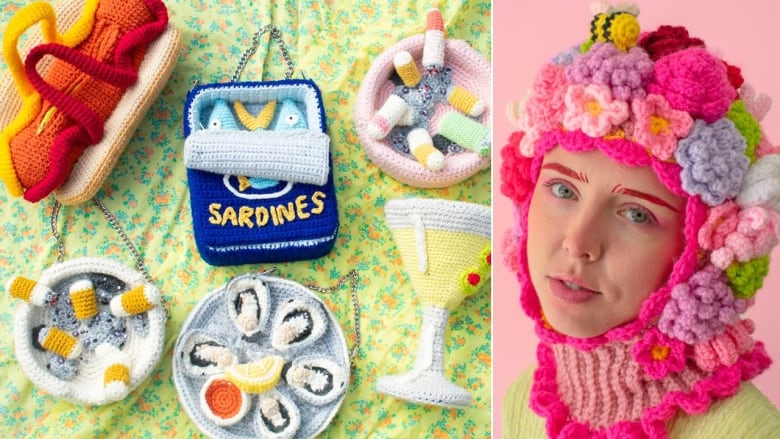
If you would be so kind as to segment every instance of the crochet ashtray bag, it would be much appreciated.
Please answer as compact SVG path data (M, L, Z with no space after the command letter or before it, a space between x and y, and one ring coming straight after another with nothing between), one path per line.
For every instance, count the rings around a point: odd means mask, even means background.
M57 264L44 271L37 281L19 276L14 277L7 282L6 291L16 298L23 300L16 312L14 322L14 339L17 359L23 371L36 386L54 396L82 405L99 405L121 400L151 374L162 355L166 318L159 291L155 286L145 282L141 274L110 260L99 258L80 258Z
M374 61L362 82L354 112L356 128L362 145L371 161L393 178L412 186L424 188L448 187L466 179L490 165L491 134L489 130L491 93L491 76L489 63L464 40L446 39L443 17L438 9L431 9L427 15L427 29L425 33L409 37L388 48Z
M320 91L311 80L283 80L264 82L232 82L199 86L190 91L185 108L185 163L191 195L191 205L196 243L200 255L211 265L235 265L248 263L286 261L317 258L327 253L335 243L338 227L338 211L330 159L330 139L326 133L326 121Z
M206 296L197 304L183 325L174 350L173 374L180 401L195 424L210 437L225 438L313 438L327 427L343 402L350 377L350 365L346 342L338 322L323 302L305 287L292 281L260 274L247 274L235 278Z
M3 56L9 70L0 79L0 175L11 196L23 196L28 201L37 202L53 192L62 204L79 204L93 197L110 173L122 152L170 76L177 59L180 45L179 31L168 23L168 12L162 0L62 0L54 6L42 1L30 3L15 14L3 31ZM20 50L16 46L24 33L25 43ZM41 32L29 30L40 22Z

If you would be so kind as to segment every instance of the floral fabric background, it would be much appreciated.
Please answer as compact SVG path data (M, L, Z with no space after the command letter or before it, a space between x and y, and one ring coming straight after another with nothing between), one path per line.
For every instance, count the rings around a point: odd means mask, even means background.
M400 256L384 218L383 204L394 198L425 197L467 201L486 205L490 204L490 168L448 189L417 189L394 180L369 161L359 143L352 113L359 87L374 58L396 41L425 31L425 14L433 4L423 1L336 1L167 0L171 22L181 30L183 47L171 79L146 116L98 195L117 216L123 228L141 249L152 276L170 305L163 359L150 378L124 400L107 406L86 408L59 401L37 390L21 371L15 358L11 326L17 302L4 291L0 296L0 380L0 429L4 437L192 437L200 434L179 403L173 381L171 352L184 319L199 299L236 275L277 266L281 276L303 284L331 285L351 269L358 269L362 344L345 401L323 437L373 437L481 438L490 436L491 380L490 287L465 300L450 316L445 348L445 376L472 392L472 407L462 410L420 406L376 393L377 377L411 370L418 343L422 306L407 277ZM225 267L209 267L198 255L193 238L188 188L183 160L182 112L186 93L196 79L202 83L227 81L256 29L270 22L280 28L296 67L316 82L322 91L331 143L340 226L334 250L320 259L290 263ZM0 281L17 274L34 278L56 261L56 245L49 229L52 198L33 204L10 197L0 189ZM68 257L103 256L134 266L132 258L94 205L63 208L60 221ZM448 38L463 39L490 61L491 2L483 0L439 2ZM285 68L276 46L262 44L245 69L241 80L282 80ZM338 318L351 346L355 336L348 287L333 295L321 296ZM27 1L11 0L0 5L0 30Z

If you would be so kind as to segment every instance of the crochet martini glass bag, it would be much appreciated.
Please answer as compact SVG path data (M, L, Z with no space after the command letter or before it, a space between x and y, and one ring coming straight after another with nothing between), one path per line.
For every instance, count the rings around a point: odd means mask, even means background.
M514 111L519 130L503 150L502 191L512 199L520 215L516 236L516 262L523 310L536 321L540 340L530 402L531 408L545 419L549 437L667 437L667 422L678 413L705 413L715 401L733 396L743 383L764 371L771 362L762 343L753 339L754 324L742 315L753 303L767 273L769 253L778 242L780 227L780 157L763 134L759 123L770 107L768 99L745 85L739 69L710 53L701 39L691 37L684 27L663 26L652 32L640 33L636 10L609 7L593 16L589 40L558 55L542 67L525 102ZM556 146L573 152L599 150L620 164L650 167L668 189L685 200L684 246L665 283L645 300L636 319L592 338L582 339L558 333L546 322L528 271L527 246L528 208L545 154Z

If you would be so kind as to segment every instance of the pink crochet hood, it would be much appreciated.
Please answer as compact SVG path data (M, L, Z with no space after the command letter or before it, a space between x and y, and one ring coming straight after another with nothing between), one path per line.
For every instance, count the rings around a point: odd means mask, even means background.
M743 317L768 271L768 255L780 237L780 156L774 154L758 123L769 108L764 97L758 99L743 81L739 70L711 54L700 39L690 37L684 28L668 26L640 35L635 10L609 8L596 14L591 23L591 37L583 44L559 55L542 67L516 121L519 128L503 151L502 192L513 200L518 216L514 246L522 309L537 322L539 365L534 377L530 407L546 420L550 437L667 437L666 422L681 411L690 414L705 412L713 401L735 395L741 383L763 372L771 362L761 343L752 340L753 323ZM618 162L632 166L650 166L667 189L685 199L684 249L674 265L666 283L648 297L635 320L585 340L558 333L546 323L528 271L526 240L528 208L544 155L557 145L571 152L598 150Z

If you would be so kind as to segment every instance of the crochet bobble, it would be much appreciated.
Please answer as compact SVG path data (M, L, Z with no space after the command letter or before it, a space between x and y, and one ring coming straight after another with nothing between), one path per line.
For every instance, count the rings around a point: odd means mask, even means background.
M620 50L611 43L595 43L588 52L574 59L572 64L566 69L566 77L573 84L597 84L610 86L613 98L628 101L633 98L646 96L645 85L652 75L654 65L644 50L637 48L632 48L627 53Z
M670 299L662 313L658 325L660 331L671 337L676 338L688 344L709 340L715 335L722 332L726 325L732 324L738 320L738 316L747 309L747 301L735 298L725 281L722 271L711 265L694 274L687 282L676 285L672 290Z

